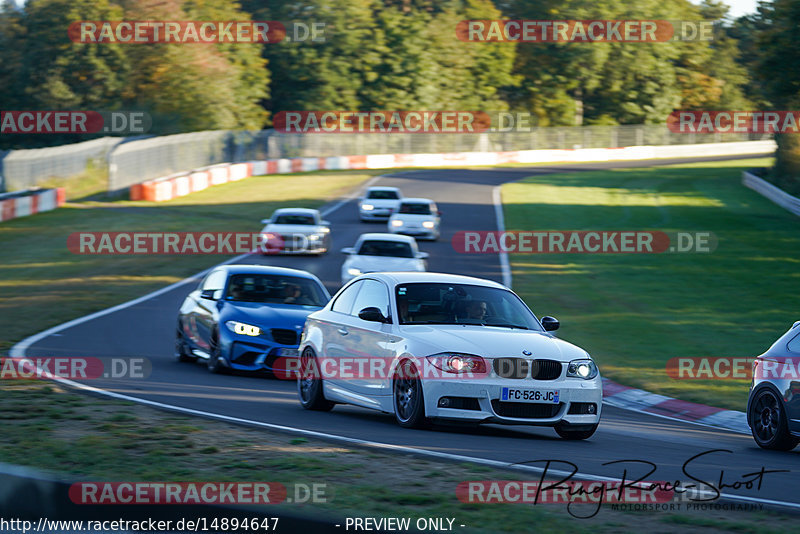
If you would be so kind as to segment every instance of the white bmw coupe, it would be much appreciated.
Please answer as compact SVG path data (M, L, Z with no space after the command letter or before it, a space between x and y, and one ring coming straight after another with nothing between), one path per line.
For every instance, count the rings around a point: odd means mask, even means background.
M518 296L501 284L476 278L438 273L412 272L385 272L360 275L342 288L324 308L308 315L299 349L298 394L304 409L329 410L337 403L351 404L393 414L402 427L421 427L436 419L478 423L550 426L564 439L586 439L595 432L601 417L602 383L596 364L586 351L549 333L560 326L552 316L538 319Z

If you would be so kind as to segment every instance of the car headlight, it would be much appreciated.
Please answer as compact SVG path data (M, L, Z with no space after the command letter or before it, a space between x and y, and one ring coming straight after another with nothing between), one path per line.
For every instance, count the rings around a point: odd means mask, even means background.
M237 334L250 336L255 337L259 336L261 333L261 329L256 326L236 321L230 320L225 323L226 327L230 330Z
M347 273L350 275L355 276L362 274L362 272L360 269L353 267L351 267L347 269Z
M423 227L428 229L432 229L436 226L435 225L433 221L424 221L422 224Z
M317 241L323 238L322 237L320 234L309 234L308 237L309 241Z
M569 363L566 376L584 379L588 380L596 377L598 373L597 367L593 360L589 359L581 359L579 360L574 360Z
M427 361L431 363L435 368L451 373L486 373L486 366L485 361L482 357L474 355L459 353L451 353L447 352L433 355L427 357Z
M398 227L403 226L403 221L401 220L396 219L391 221L391 225L394 227Z
M374 206L370 204L362 204L361 207L362 210L366 211L370 211L374 210Z

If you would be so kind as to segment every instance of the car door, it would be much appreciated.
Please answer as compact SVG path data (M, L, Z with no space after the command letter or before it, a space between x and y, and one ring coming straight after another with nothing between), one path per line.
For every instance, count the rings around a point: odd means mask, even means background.
M378 308L384 317L390 318L390 302L389 289L382 281L375 279L365 279L360 281L361 287L352 306L350 314L343 318L341 326L347 333L341 336L346 355L340 366L342 373L341 383L348 390L359 395L372 397L388 395L385 378L390 368L392 352L390 345L391 341L391 324L364 320L358 317L360 311L369 307Z
M348 286L335 296L329 313L327 313L325 319L320 319L317 325L322 334L322 357L319 363L324 379L329 386L343 387L338 372L339 363L347 356L346 342L349 334L348 321L355 300L363 281L358 281Z
M202 350L209 350L211 336L217 326L218 308L219 299L221 298L227 279L227 272L223 269L218 269L208 274L200 289L200 293L197 299L197 305L194 309L194 318L193 322L196 326L197 330L198 344ZM214 299L204 298L202 294L210 294Z

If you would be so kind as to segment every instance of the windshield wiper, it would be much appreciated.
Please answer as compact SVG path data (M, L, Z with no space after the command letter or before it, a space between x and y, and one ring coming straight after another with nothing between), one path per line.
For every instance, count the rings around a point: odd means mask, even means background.
M518 325L506 323L481 323L485 326L500 327L505 327L515 329L529 330L529 328L525 326Z

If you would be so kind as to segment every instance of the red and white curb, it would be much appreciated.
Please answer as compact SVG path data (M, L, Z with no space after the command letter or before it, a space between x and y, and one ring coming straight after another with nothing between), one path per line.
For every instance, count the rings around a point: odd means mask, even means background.
M666 418L679 420L728 430L749 435L751 432L744 412L723 409L681 400L618 384L608 379L603 378L603 391L604 403L616 407Z

